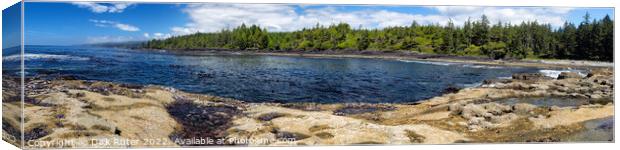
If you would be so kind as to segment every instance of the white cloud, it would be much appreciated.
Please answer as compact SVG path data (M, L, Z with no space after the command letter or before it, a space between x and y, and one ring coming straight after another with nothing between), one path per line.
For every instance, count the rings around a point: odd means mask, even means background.
M85 2L73 2L72 4L76 5L81 8L86 8L90 10L94 13L119 13L123 12L126 8L132 5L134 5L134 3L128 3L124 2L116 3L105 3Z
M173 36L171 34L157 33L153 33L152 35L148 33L145 33L143 34L145 38L150 39L163 39L168 38Z
M134 40L134 38L130 36L96 36L94 37L87 37L86 42L86 43L90 44L101 43L110 43L125 42Z
M141 30L139 28L132 25L120 23L118 22L106 20L99 20L91 19L88 21L95 23L95 26L102 27L112 27L116 28L120 30L132 32L139 31Z
M177 35L182 35L194 33L198 32L199 30L195 28L190 28L176 27L172 27L171 29L174 34Z
M115 23L115 27L121 30L133 32L135 31L139 31L140 29L134 26L126 24L117 23L116 25Z
M343 22L350 24L354 28L361 26L365 28L383 28L391 26L409 26L414 20L421 24L436 24L445 25L450 20L459 25L465 22L469 18L474 19L479 19L482 14L487 15L492 24L500 21L504 22L519 23L523 21L537 21L543 23L548 23L554 26L559 26L563 24L571 8L515 7L481 7L459 6L445 6L429 7L439 12L434 14L416 14L400 12L388 10L379 10L371 8L352 11L347 11L333 7L323 7L317 8L303 7L301 12L297 12L294 7L290 5L274 4L195 4L187 6L183 11L188 14L191 21L184 26L171 27L172 34L177 35L181 35L199 32L215 32L227 28L233 28L242 24L256 24L268 29L270 31L291 31L314 26L318 23L322 25L328 25Z
M463 6L437 6L435 7L430 7L437 10L441 15L449 18L453 20L457 24L461 24L469 18L474 19L480 18L483 14L487 16L492 23L496 23L500 21L504 23L508 23L517 24L524 21L536 21L540 23L547 23L557 27L562 25L567 19L568 13L574 8L558 7L485 7Z

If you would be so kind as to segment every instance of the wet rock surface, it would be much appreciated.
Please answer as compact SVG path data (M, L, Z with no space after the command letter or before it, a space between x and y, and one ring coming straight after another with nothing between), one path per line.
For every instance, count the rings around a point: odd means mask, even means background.
M456 93L461 90L461 88L451 85L449 86L442 91L442 94Z
M584 130L578 132L562 138L561 141L570 142L578 142L582 141L589 142L610 142L614 141L614 117L608 117L606 118L596 119L584 122L583 124Z

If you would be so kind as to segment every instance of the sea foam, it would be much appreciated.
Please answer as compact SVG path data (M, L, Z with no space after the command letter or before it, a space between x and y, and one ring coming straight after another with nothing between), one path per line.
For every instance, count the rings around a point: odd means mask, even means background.
M583 76L581 77L587 76L580 70L566 69L568 70L540 70L539 72L546 76L554 78L556 78L563 72L573 72L577 73L581 76Z
M467 64L463 65L463 67L476 68L491 69L503 69L504 67L499 66L483 65L482 65Z
M456 63L439 62L431 61L425 61L409 60L400 59L398 60L402 62L413 63L427 64L436 65L440 65L444 66L455 65Z
M409 60L399 59L398 61L410 63L428 64L433 65L450 66L454 65L458 65L464 67L473 68L492 69L502 69L505 68L500 66L486 65L479 65L467 63L459 63L443 62L429 61L425 61Z
M90 59L86 57L73 56L67 55L43 54L32 54L28 53L23 56L25 61L34 60L65 60L82 61L86 61ZM18 54L14 54L16 55L11 55L3 58L4 61L19 61L20 59L20 55Z

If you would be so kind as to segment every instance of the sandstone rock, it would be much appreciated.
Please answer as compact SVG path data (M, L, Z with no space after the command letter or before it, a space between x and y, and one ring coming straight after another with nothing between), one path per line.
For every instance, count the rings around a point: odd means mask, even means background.
M507 113L507 114L499 116L495 116L490 119L490 122L493 123L498 124L502 123L506 123L514 120L518 118L518 116L516 114L512 113Z
M483 123L481 122L485 122L485 119L481 117L472 117L472 118L468 120L468 124L471 125L477 125Z
M481 127L477 125L469 125L468 128L470 131L477 131L481 129Z
M483 81L483 84L493 84L500 83L507 84L505 83L510 83L513 81L510 79L487 79Z
M552 106L548 109L551 111L554 111L562 109L561 108L557 106Z
M494 128L498 125L496 125L490 122L486 121L483 121L479 123L479 125L482 129L483 128L487 129Z
M517 73L512 75L512 78L518 80L538 80L549 79L549 77L545 76L541 73Z
M560 79L577 78L582 78L582 76L577 73L573 72L561 72L557 78L557 79L561 80Z
M569 93L570 97L576 98L580 98L584 99L589 98L589 97L583 94L577 93L570 93L570 95Z
M603 97L601 95L597 94L592 94L587 96L591 99L600 99Z
M504 112L508 112L512 110L510 106L508 106L500 104L493 102L492 102L484 105L484 109L487 110L485 111L494 115L500 115L504 113Z
M442 94L445 94L456 93L461 90L461 88L456 86L450 85L449 86L445 88L442 92Z
M450 112L451 110L451 114L456 115L460 115L462 111L464 106L466 105L463 103L462 103L457 102L455 103L450 104L448 108L449 110Z
M462 117L463 117L467 119L473 118L474 117L479 117L486 116L490 115L486 113L488 113L482 106L473 104L466 104L462 109L462 113L461 111Z
M518 103L513 106L513 112L520 114L527 114L537 107L537 106L531 104L525 103Z
M532 87L539 90L548 90L550 88L549 85L541 84L534 84L530 86Z
M514 84L513 85L513 89L522 90L530 90L534 88L534 87L529 84L521 83L516 83Z
M603 68L599 69L593 69L588 73L587 77L592 77L596 75L607 76L612 76L613 74L613 70L611 70L607 68Z

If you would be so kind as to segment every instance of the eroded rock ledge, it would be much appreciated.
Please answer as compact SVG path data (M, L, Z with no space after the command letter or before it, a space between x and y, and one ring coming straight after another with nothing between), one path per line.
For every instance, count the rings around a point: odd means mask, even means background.
M49 79L33 78L27 80L27 97L24 111L25 129L26 146L37 148L50 147L160 147L204 145L316 145L387 144L409 144L413 143L438 144L461 142L538 142L561 141L606 141L614 138L601 132L589 131L614 130L606 125L613 122L613 71L609 69L598 69L583 77L573 74L562 74L559 79L552 79L536 74L518 74L512 79L486 80L482 86L457 90L452 89L450 93L423 101L409 104L366 104L264 103L247 103L237 100L205 95L187 93L170 88L155 86L142 86L83 80L67 77ZM3 124L4 138L19 137L20 103L17 95L15 79L4 77L3 114ZM74 143L61 144L55 141L74 141Z

